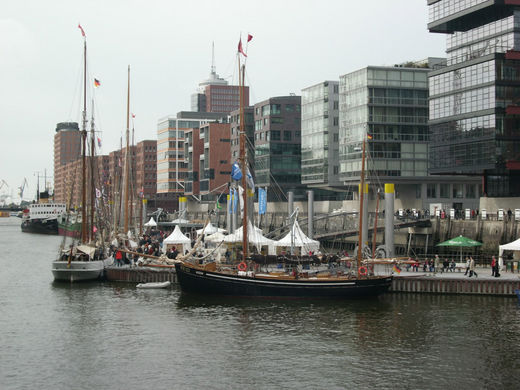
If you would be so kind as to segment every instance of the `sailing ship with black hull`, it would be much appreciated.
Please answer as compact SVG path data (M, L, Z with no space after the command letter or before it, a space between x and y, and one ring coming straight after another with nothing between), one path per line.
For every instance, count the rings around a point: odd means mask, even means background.
M65 248L66 236L63 239L57 259L52 262L52 272L55 280L72 282L101 279L104 275L104 269L113 262L112 258L107 256L108 252L103 239L103 225L99 211L95 206L95 191L94 178L96 170L95 165L95 143L93 118L91 122L91 129L90 178L90 200L87 202L87 157L86 159L87 131L86 96L87 84L86 53L87 55L86 37L83 28L79 25L84 41L83 98L82 129L82 179L81 198L82 202L81 213L81 239ZM88 212L87 216L87 203L89 204ZM95 220L98 227L95 226Z
M341 273L300 271L298 267L293 267L291 272L269 272L269 268L263 268L266 272L258 272L261 268L260 262L265 256L249 255L248 225L247 216L247 191L243 190L242 260L236 268L222 267L214 261L202 265L197 258L191 259L187 256L183 256L175 262L176 275L182 291L194 293L233 296L272 297L289 297L344 298L366 296L374 296L387 292L391 284L393 277L369 275L366 267L361 264L362 256L361 233L357 260L357 274ZM237 52L239 72L240 98L240 129L245 129L244 122L244 100L243 96L245 69L245 65L240 66L240 56L243 52L241 40ZM247 189L246 174L247 170L246 139L245 131L241 130L240 135L240 163L242 174L242 188ZM363 141L363 158L361 178L361 184L363 189L365 149L365 141ZM295 265L302 264L303 258L289 258ZM363 191L360 191L360 210L363 210ZM360 215L360 226L363 221Z

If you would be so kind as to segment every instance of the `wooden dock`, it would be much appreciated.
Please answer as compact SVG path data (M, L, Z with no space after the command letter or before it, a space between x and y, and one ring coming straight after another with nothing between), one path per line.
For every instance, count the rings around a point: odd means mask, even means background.
M152 282L162 282L169 281L172 283L176 283L176 275L175 268L144 267L119 267L113 266L105 269L105 276L108 281L121 282L149 283Z
M450 277L423 275L411 276L408 272L408 275L398 276L394 276L391 292L416 293L455 294L487 295L506 296L511 296L515 295L515 290L520 290L520 279L518 276L514 277L509 277L492 278L488 277L470 278L462 276Z

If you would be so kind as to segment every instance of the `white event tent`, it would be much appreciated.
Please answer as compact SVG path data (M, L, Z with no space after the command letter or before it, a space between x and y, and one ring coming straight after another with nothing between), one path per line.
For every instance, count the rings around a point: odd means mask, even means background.
M157 225L157 224L154 219L152 216L148 222L144 224L144 226L149 227L156 227Z
M182 251L178 252L183 254L187 251L191 250L191 242L190 238L183 234L180 229L178 224L173 231L168 237L163 240L163 253L167 253L165 252L173 246L182 245Z
M276 243L275 241L267 238L262 235L262 230L256 227L252 226L251 222L248 222L248 233L247 235L249 244L255 245L260 253L262 246L268 246L268 254L276 254L276 248L275 250ZM225 237L223 241L226 243L242 243L243 237L243 227L239 227L241 228L236 229L234 233L229 235Z
M319 241L314 240L306 236L301 229L297 221L295 220L290 232L285 236L281 239L275 242L275 245L281 247L297 247L301 248L301 254L306 254L311 251L316 252L319 250L320 245Z
M219 228L216 227L209 222L205 228L205 231L204 229L201 229L196 230L197 235L198 235L202 234L203 230L204 230L204 235L206 236L211 235L218 232L222 233L226 231L225 229Z
M518 239L514 241L507 244L501 245L499 245L499 266L502 270L503 264L503 258L502 258L504 250L519 251L520 251L520 239Z

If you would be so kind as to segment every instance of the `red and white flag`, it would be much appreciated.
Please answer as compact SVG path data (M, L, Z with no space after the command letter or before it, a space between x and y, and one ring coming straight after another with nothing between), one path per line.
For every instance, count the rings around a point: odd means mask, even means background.
M238 52L242 54L244 57L248 57L247 56L243 50L243 48L241 38L240 39L238 46Z
M253 38L254 37L250 34L248 34L247 42L250 42Z
M84 30L80 24L78 24L78 28L79 28L83 37L86 37Z

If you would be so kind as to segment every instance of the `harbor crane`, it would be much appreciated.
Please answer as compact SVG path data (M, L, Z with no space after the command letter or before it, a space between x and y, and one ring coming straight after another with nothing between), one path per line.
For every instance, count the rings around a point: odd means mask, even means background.
M28 183L26 178L24 176L24 179L20 187L19 188L19 195L21 200L23 200L23 195L25 187L28 186Z

